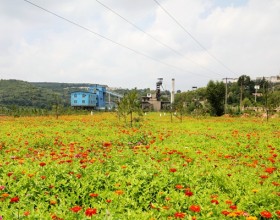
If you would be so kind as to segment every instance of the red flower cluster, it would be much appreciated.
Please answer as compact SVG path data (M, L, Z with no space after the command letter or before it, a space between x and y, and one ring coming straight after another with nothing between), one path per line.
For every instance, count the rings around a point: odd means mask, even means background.
M221 213L226 216L230 214L230 212L226 210L223 210Z
M211 201L212 204L217 204L215 205L219 204L218 200L214 199L212 200Z
M86 216L91 217L93 215L97 214L97 209L93 208L88 208L87 210L86 208L85 214Z
M263 211L259 214L264 218L272 218L272 214L268 211Z
M189 197L193 195L193 194L194 193L189 190L188 189L185 193L185 195Z
M39 165L42 167L43 167L47 164L45 162L41 162Z
M111 142L104 142L103 145L103 147L110 147L112 145Z
M181 189L185 188L181 185L179 184L174 187L177 189Z
M200 212L201 211L200 206L196 205L191 205L189 208L190 211L196 212Z
M75 213L79 212L79 211L83 208L79 206L75 206L69 209L71 210L71 211Z
M229 208L233 210L236 210L237 208L237 206L235 205L231 205Z
M15 203L19 202L19 197L14 197L10 199L10 203Z
M96 193L90 193L89 196L92 197L98 197L98 194Z
M183 218L187 215L184 213L180 212L176 212L174 215L175 218Z
M265 172L269 173L270 174L271 174L277 169L274 167L269 167L265 169Z

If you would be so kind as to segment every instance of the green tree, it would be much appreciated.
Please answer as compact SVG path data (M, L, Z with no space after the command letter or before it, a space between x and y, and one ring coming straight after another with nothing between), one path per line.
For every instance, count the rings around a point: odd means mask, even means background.
M245 75L241 75L238 79L237 83L240 89L240 99L239 101L240 105L240 109L244 108L243 107L243 100L244 98L248 98L249 99L251 95L254 91L254 87L255 83L252 81L251 80L249 76Z
M174 113L176 117L180 120L181 123L183 119L183 116L186 112L186 108L185 104L181 99L181 101L174 103L173 108L171 108L175 110L175 113ZM172 113L173 115L173 111L171 111L171 115ZM171 116L171 122L172 120L172 115Z
M53 102L52 109L56 117L57 120L62 110L63 106L61 103L62 103L62 100L60 96L58 95L60 94L54 94L53 97L52 104Z
M249 98L247 98L247 97L243 99L242 104L244 107L248 107L252 106L252 103Z
M274 91L269 95L268 100L268 105L271 106L272 109L275 109L280 106L280 91Z
M137 91L135 89L124 95L124 96L120 101L118 104L118 111L117 111L119 118L123 117L125 120L126 122L127 120L127 116L129 116L130 124L131 128L133 124L133 121L136 121L140 118L138 117L138 119L133 117L133 113L137 113L138 115L138 116L142 116L142 113L141 104L139 100Z
M179 111L178 109L182 110L183 110L184 113L191 114L195 111L196 112L204 112L204 106L200 103L204 103L206 95L206 88L204 87L205 88L201 88L191 91L184 92L178 93L175 96L174 108L175 107Z
M207 99L210 104L211 108L211 111L212 115L219 116L223 115L224 111L224 106L225 90L225 86L223 82L219 82L217 81L215 82L211 80L208 84L206 90L206 95Z

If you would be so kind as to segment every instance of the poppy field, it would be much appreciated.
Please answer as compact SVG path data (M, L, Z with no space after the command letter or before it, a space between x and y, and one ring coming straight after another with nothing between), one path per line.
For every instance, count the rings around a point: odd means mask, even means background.
M267 219L280 219L280 118L271 119L267 122L259 118L231 118L227 117L211 118L198 118L184 117L182 123L173 119L172 123L168 114L160 117L158 113L152 113L144 116L142 121L131 128L127 126L112 113L97 113L93 115L51 117L0 117L0 219L54 219L58 220L85 219L143 219L147 220L168 219L242 219L246 220Z

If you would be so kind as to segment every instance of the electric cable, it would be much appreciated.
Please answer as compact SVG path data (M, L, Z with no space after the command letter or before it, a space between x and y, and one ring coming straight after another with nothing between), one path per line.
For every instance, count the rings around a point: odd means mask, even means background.
M165 43L162 42L156 38L152 35L148 33L133 23L123 16L121 15L111 8L98 0L95 1L97 2L105 8L113 13L135 28L149 37L159 44L160 44L165 47L174 52L175 54L180 56L191 61L193 63L197 65L203 69L213 73L217 75L222 75L212 70L201 65L193 60L189 58L186 58L184 54L181 53L173 48L169 46Z
M212 54L197 40L184 26L180 24L180 22L165 9L157 0L152 0L171 18L179 27L181 27L182 28L184 32L192 38L206 53L215 60L227 70L235 75L238 75L228 67L221 61Z
M42 10L59 18L71 24L89 32L105 40L110 41L110 42L126 49L144 57L150 59L154 61L162 64L173 68L178 70L184 72L191 74L200 75L200 76L209 78L209 76L206 76L202 74L194 73L190 71L184 70L178 67L168 63L162 61L158 59L141 52L138 51L123 44L117 42L111 39L96 32L92 31L92 30L77 23L69 19L59 15L34 3L29 1L30 0L22 0Z

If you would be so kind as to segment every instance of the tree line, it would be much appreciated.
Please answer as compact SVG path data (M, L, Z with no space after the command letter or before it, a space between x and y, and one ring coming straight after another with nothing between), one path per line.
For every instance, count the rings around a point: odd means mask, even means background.
M216 116L221 116L225 114L238 115L245 113L255 113L255 109L260 109L262 114L265 112L268 118L269 114L274 113L275 109L280 107L280 84L274 84L264 79L257 80L255 81L250 79L250 77L246 75L239 76L239 78L232 82L215 81L211 80L208 83L206 87L195 89L185 92L177 91L174 103L162 111L170 112L172 122L173 117L177 117L181 122L184 115L190 115L199 116L203 115ZM139 93L137 95L137 90L133 90L125 94L124 98L118 103L117 113L119 118L123 118L131 127L134 122L138 122L143 114L141 107L141 97ZM166 96L162 96L162 100L166 100Z
M266 113L273 112L276 108L280 106L280 83L276 84L268 81L263 78L258 80L251 80L249 76L243 75L236 80L231 82L214 81L210 80L206 87L187 92L177 93L175 97L175 107L182 112L189 114L208 114L214 116L220 116L226 114L238 115L239 114L251 111L248 109L260 109Z
M220 116L225 114L238 115L250 111L249 108L260 108L268 114L280 106L280 84L274 84L264 79L257 80L252 80L246 75L242 75L237 80L225 82L221 81L209 81L206 87L198 88L185 92L177 91L173 105L168 107L165 111L173 112L179 118L184 115L203 115ZM0 115L13 115L17 116L30 115L45 115L54 114L58 117L59 114L83 114L87 111L82 111L78 112L72 109L70 105L70 96L71 92L79 90L83 87L85 88L92 84L46 83L31 83L18 80L0 80ZM135 89L131 90L127 89L119 89L118 92L124 94L124 98L118 103L117 112L118 117L124 119L132 125L133 122L139 120L142 113L141 106L141 96L154 92L149 89ZM170 95L170 91L163 91L161 97L162 101L166 101Z

